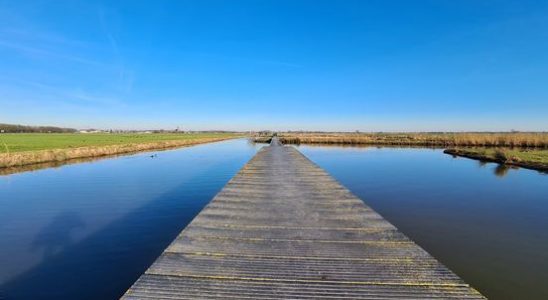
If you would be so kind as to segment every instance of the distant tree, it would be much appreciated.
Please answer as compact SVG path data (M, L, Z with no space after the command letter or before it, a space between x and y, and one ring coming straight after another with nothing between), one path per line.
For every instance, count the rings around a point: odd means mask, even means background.
M5 124L0 124L0 130L4 133L73 133L78 130L71 128L65 128L50 126L27 126L23 125Z

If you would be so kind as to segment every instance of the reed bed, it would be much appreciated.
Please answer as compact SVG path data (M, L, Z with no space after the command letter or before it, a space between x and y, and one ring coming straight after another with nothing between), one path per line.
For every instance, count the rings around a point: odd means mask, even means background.
M441 147L454 147L458 146L473 147L508 147L541 148L545 149L548 148L548 133L544 132L528 132L526 133L301 133L297 134L293 133L284 133L278 134L281 141L286 144L359 144L382 145L434 146ZM257 141L264 140L264 137L260 137Z
M235 138L232 136L227 137L201 138L183 140L161 141L142 143L124 144L100 146L93 146L73 148L15 152L9 153L0 153L0 168L16 167L26 165L53 162L58 162L76 159L107 156L144 151L160 150L200 144L225 140Z

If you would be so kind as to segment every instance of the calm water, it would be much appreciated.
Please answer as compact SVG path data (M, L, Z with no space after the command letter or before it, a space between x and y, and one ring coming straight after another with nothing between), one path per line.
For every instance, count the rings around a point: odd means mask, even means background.
M245 139L197 146L178 150L158 152L156 157L150 158L151 153L140 154L5 176L0 176L0 299L117 299L138 278L179 232L250 158L256 153L256 147L248 144Z
M176 235L255 153L259 146L251 146L244 139L160 152L153 158L147 153L4 176L0 177L0 298L15 299L117 299L156 258ZM452 158L439 150L419 149L315 147L300 146L300 150L330 173L419 244L485 294L493 299L548 299L548 212L548 176L524 169L503 169L494 164L480 164L474 160Z
M438 259L491 299L548 299L548 175L525 169L504 169L495 164L482 164L477 161L461 158L455 159L439 150L419 149L319 147L301 146L300 150L308 157L326 170L378 212Z

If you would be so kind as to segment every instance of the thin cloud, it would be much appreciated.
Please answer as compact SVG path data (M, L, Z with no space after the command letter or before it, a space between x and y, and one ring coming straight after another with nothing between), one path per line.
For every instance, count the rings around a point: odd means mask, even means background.
M116 66L118 69L118 73L120 85L120 90L126 93L130 93L133 88L134 76L133 71L127 70L124 58L120 50L119 44L109 27L105 12L103 8L99 6L98 10L98 14L99 24L102 31L104 33L116 60Z
M30 55L34 57L52 59L50 58L66 60L70 61L89 65L105 67L109 67L109 65L101 62L81 57L63 53L62 52L29 45L22 43L14 41L10 41L4 40L0 38L0 47L8 48L19 52L26 55Z
M56 86L35 82L29 82L28 84L36 87L45 91L56 94L64 99L71 100L79 100L90 104L94 104L104 106L106 105L111 106L119 106L124 103L115 97L103 96L90 93L83 90L79 88L69 88Z
M61 101L86 106L94 105L101 106L124 106L123 100L133 89L134 73L125 67L118 43L108 26L103 11L99 9L99 32L104 31L107 43L91 42L71 38L56 32L52 32L19 14L9 14L12 18L5 18L0 33L0 49L8 55L18 54L29 59L26 63L30 68L10 71L0 71L0 76L8 75L5 82L11 82L19 86L19 94L23 94L33 99L44 99L44 95L52 95ZM97 92L92 93L75 85L74 81L66 75L75 72L89 74L95 78L101 78L103 95ZM53 62L58 64L60 70L67 70L68 72L51 73L47 74L47 78L58 75L54 84L44 83L42 79L44 75L39 72L44 66L37 64L38 61ZM8 12L0 10L0 15L4 16ZM84 68L77 64L89 66ZM109 49L112 53L109 59L109 53Z
M109 64L98 61L81 55L84 51L90 49L101 50L94 45L85 41L74 39L41 29L41 27L20 15L4 11L0 13L0 17L4 17L9 16L9 18L4 18L5 21L0 30L0 47L15 51L23 55L29 56L40 59L57 59L89 65L104 67L110 67Z

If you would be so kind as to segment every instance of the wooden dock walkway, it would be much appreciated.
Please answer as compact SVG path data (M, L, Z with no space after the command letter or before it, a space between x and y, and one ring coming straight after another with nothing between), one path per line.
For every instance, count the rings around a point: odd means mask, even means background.
M403 234L293 147L281 145L274 139L270 146L262 148L245 166L181 233L156 261L124 295L123 299L393 299L485 299L481 295Z

